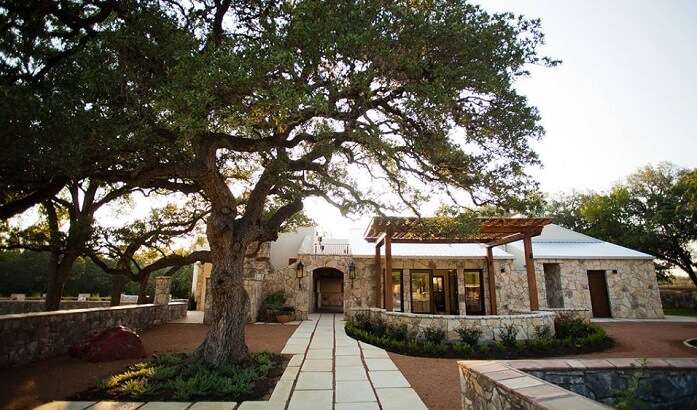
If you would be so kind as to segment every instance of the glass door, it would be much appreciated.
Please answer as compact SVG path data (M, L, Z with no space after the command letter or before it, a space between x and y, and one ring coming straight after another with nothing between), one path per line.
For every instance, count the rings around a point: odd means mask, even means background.
M417 313L431 313L430 280L430 271L426 270L411 270L411 300L412 312Z
M483 299L484 300L482 271L478 270L476 271L464 271L464 283L465 293L466 315L485 315Z
M445 293L445 279L443 275L438 275L434 274L432 281L433 296L434 306L434 311L438 313L442 313L446 312Z
M402 270L392 270L392 287L393 307L393 311L403 311L403 293L402 280L403 282Z

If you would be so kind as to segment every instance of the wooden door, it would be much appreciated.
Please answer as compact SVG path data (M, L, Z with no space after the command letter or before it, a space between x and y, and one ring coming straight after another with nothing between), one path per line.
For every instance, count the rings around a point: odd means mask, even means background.
M588 276L589 290L591 298L593 317L611 317L608 293L605 272L601 270L591 270L587 272Z

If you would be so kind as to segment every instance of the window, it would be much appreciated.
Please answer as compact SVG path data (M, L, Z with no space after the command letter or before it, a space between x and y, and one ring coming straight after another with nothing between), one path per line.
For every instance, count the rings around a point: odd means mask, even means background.
M417 313L430 313L430 306L431 302L430 293L430 282L431 272L427 270L411 270L411 286L412 312Z
M392 270L392 283L393 305L393 311L397 311L404 312L403 301L403 277L402 270Z
M564 306L561 281L560 266L558 263L544 263L543 267L546 295L547 307L552 308L563 308Z
M484 315L483 292L483 288L482 271L478 270L476 271L463 271L464 281L466 315Z

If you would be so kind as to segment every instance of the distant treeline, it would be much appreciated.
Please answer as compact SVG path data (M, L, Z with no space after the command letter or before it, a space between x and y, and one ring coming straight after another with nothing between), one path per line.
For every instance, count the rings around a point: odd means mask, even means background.
M28 295L39 296L46 291L48 259L48 253L29 251L7 251L0 253L0 295L7 296L13 293L24 293ZM63 296L76 296L80 293L89 293L93 295L109 296L112 284L111 275L104 272L90 260L86 258L81 258L74 264L72 274L65 285ZM189 265L179 270L173 277L172 294L174 298L188 298L190 295L193 267ZM154 295L154 278L163 275L166 271L158 271L149 277L148 294ZM123 291L127 294L137 294L139 285L135 282L128 282Z

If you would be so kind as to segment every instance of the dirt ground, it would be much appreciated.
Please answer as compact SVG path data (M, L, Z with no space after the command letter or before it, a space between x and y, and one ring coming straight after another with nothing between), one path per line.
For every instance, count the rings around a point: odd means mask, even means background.
M71 395L89 388L105 377L139 361L140 360L125 360L102 363L89 363L74 359L64 355L16 368L0 370L0 408L5 410L30 409L42 403L54 400L61 400ZM204 340L208 326L200 324L167 324L144 331L141 336L148 354L168 352L187 352L192 350ZM268 351L280 353L286 342L297 326L283 325L246 325L246 341L251 351Z
M685 339L697 337L697 323L612 322L610 323L599 323L615 341L615 347L606 351L581 355L576 357L590 358L631 357L641 358L646 357L686 357L697 356L697 349L692 349L682 345ZM445 410L460 408L460 394L459 377L456 364L457 359L440 359L413 357L389 353L392 359L408 380L430 410L438 409Z

